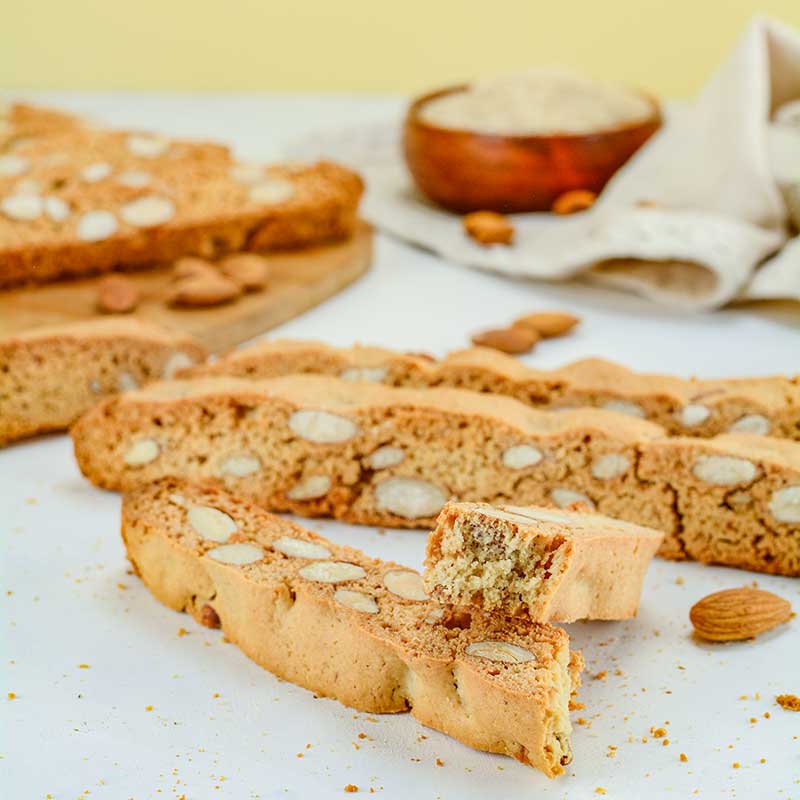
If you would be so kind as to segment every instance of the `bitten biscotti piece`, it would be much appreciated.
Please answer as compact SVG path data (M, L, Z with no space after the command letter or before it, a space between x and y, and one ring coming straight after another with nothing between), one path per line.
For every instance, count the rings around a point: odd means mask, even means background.
M570 622L581 619L621 620L636 615L645 573L663 538L663 533L589 512L505 505L494 507L486 504L448 503L439 516L436 528L428 538L424 583L431 596L442 603L465 607L478 607L490 613L525 616L537 622Z
M37 283L106 271L118 267L138 267L191 255L214 258L236 251L259 251L308 246L352 235L363 183L355 173L332 163L266 166L236 163L227 148L218 144L182 141L156 135L97 128L71 118L13 109L5 120L6 136L0 139L0 288L23 283Z
M152 593L169 608L190 613L202 624L220 628L246 655L281 678L365 712L386 713L409 711L421 722L480 750L509 755L554 777L571 761L569 703L578 686L582 661L578 652L570 654L568 635L561 629L472 613L449 613L426 597L419 574L397 564L375 560L354 549L336 545L300 527L218 490L197 488L171 479L124 497L121 532L132 564Z
M602 359L585 359L555 370L537 370L492 349L473 348L453 353L438 362L430 357L371 347L336 348L314 341L273 340L237 350L213 364L203 365L185 373L196 376L224 375L260 379L300 373L318 373L402 387L445 386L510 396L535 407L557 409L576 407L596 407L655 422L671 434L709 437L728 431L751 433L800 440L800 378L779 376L728 380L703 380L639 373Z
M82 414L104 397L136 388L152 380L168 378L179 368L184 368L205 358L206 352L202 345L183 333L168 330L152 323L131 319L109 318L42 328L0 339L0 445L41 432L64 430Z
M662 555L678 559L686 558L777 574L800 576L800 444L772 438L743 434L730 434L707 440L682 437L642 443L639 473L644 480L666 480L675 494L681 525L668 534L661 551Z
M333 516L353 523L416 528L432 527L447 499L533 505L585 503L610 516L632 519L666 531L674 528L673 497L657 484L644 484L635 473L639 441L664 435L662 429L646 422L592 409L556 414L533 410L511 399L451 389L410 390L355 383L314 375L299 375L259 382L228 378L211 378L162 383L107 401L85 415L71 431L81 471L97 485L122 491L170 475L230 489L272 510L289 511L308 516Z

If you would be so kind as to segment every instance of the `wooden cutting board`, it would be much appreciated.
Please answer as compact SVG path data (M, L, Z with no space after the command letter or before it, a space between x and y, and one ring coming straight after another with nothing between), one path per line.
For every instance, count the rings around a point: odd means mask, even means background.
M140 289L142 300L133 315L185 331L199 338L213 352L219 352L254 337L323 302L356 280L368 270L372 257L372 229L365 223L361 223L354 237L347 241L299 251L269 254L271 280L266 290L242 296L232 303L208 309L178 309L168 307L163 300L172 281L170 267L126 274ZM81 320L98 316L95 306L98 284L102 277L65 281L42 286L0 291L0 336L15 333L41 326Z

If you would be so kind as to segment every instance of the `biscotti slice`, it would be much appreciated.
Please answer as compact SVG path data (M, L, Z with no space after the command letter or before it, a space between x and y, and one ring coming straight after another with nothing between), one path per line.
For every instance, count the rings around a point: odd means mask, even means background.
M665 480L675 494L680 523L665 539L660 555L678 559L687 558L770 573L794 576L800 575L800 443L748 434L726 434L708 440L679 437L642 442L639 473L643 479Z
M45 126L34 135L21 135L26 127L14 128L21 115L12 113L5 121L10 130L0 153L0 288L23 283L42 283L66 277L85 275L122 267L140 267L189 255L215 258L231 252L271 250L309 246L350 236L355 228L362 183L357 174L327 161L311 165L288 164L271 166L236 163L224 145L176 140L158 135L85 126Z
M647 567L663 539L663 533L589 512L532 507L449 502L438 517L436 529L428 537L424 584L431 596L442 603L480 608L489 613L525 616L537 622L570 622L580 619L619 620L635 616Z
M673 499L659 483L647 484L636 475L637 448L642 440L663 436L663 429L641 420L591 409L557 414L533 410L512 399L453 389L401 389L311 375L296 375L262 382L220 377L162 383L106 401L86 414L72 429L77 459L83 473L98 486L124 490L169 475L228 488L273 510L291 511L308 516L333 516L353 523L416 528L430 527L447 500L567 506L580 501L607 514L665 530L674 527Z
M580 653L570 653L567 633L557 628L474 613L450 613L426 597L419 574L400 565L371 559L355 549L334 544L298 526L215 489L202 489L170 479L127 495L123 503L122 534L131 564L155 597L174 610L190 612L201 624L222 628L226 637L257 663L282 678L359 710L374 713L411 712L419 721L477 749L508 755L553 777L571 762L569 701L579 684Z
M170 377L176 370L204 360L206 352L202 345L187 335L151 323L130 318L107 318L40 328L25 333L0 338L0 445L41 432L63 430L105 396L134 389L150 381Z
M552 409L594 407L652 421L663 426L671 434L709 437L728 431L753 433L800 440L800 378L779 376L724 380L700 380L636 372L602 359L585 359L555 370L531 369L510 356L484 348L472 348L452 353L440 361L427 356L371 347L338 348L314 341L273 340L237 350L213 364L203 365L187 372L186 376L226 375L260 379L300 373L316 373L403 387L450 387L510 396L532 406Z

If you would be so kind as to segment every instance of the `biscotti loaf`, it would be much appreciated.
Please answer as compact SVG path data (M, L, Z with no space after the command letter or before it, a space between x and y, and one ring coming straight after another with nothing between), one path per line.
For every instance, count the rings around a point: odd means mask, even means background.
M581 619L620 620L636 615L645 573L662 540L663 533L589 512L530 507L449 502L438 517L436 529L428 536L424 585L432 597L442 603L465 607L478 607L489 613L528 617L532 620L569 622Z
M124 497L121 531L131 564L155 597L171 608L190 613L203 625L222 628L226 637L260 665L284 679L365 712L386 713L409 711L421 722L480 750L509 755L554 777L571 761L569 699L577 689L582 661L578 652L570 653L567 633L557 628L474 613L452 613L426 598L419 574L397 564L375 560L354 549L337 545L223 492L167 480Z
M670 470L650 456L650 470L640 464L649 442L658 444L646 452L681 453L717 440L669 438L659 426L636 418L594 409L555 413L533 410L510 398L449 389L413 390L350 382L324 376L303 375L260 381L218 377L161 383L105 401L85 414L71 429L80 470L97 485L120 491L169 475L229 488L271 509L311 516L333 516L353 523L418 528L430 527L448 499L497 504L569 506L579 502L608 516L653 528L668 534L659 554L676 559L689 557L781 574L798 574L796 524L789 519L800 465L800 443L738 433L756 471L773 475L772 490L790 501L789 512L780 504L777 518L767 503L751 514L742 506L742 521L753 544L742 557L723 545L728 536L716 493L703 490L695 499L704 513L683 515ZM693 538L720 541L719 548L682 548L679 543ZM782 469L773 472L765 459L777 446L783 455Z
M676 526L672 495L658 483L647 484L637 478L635 467L638 442L664 435L661 428L646 422L594 409L556 414L533 410L509 398L449 389L415 390L354 383L322 376L300 375L259 382L228 378L209 378L158 384L104 403L83 417L72 431L81 471L96 484L119 491L169 475L226 487L273 510L291 511L308 516L332 516L355 523L401 527L430 528L447 500L567 506L580 500L611 516L638 520L665 531Z
M63 430L103 397L136 388L153 380L171 377L175 370L203 360L207 353L202 345L187 335L145 321L116 317L40 328L21 334L0 338L0 445L41 432Z
M363 183L356 174L335 164L261 166L234 162L227 148L217 144L180 141L161 136L75 125L41 125L41 130L14 135L19 114L12 114L6 123L11 129L0 152L0 288L27 282L39 283L123 267L136 267L189 255L213 258L240 250L260 251L307 246L352 235Z
M681 525L667 535L661 553L674 558L687 558L783 575L800 576L800 444L766 437L744 434L727 434L708 440L677 437L666 440L650 441L642 443L638 474L645 480L666 480L674 494Z
M535 370L504 354L484 348L473 348L453 353L440 361L417 354L406 354L375 347L336 348L314 341L273 340L238 350L212 364L198 366L184 373L185 377L223 375L260 379L300 373L320 373L356 380L410 387L445 386L510 396L535 407L558 409L569 407L598 407L659 423L670 434L709 437L728 431L754 433L800 440L800 379L780 376L727 380L703 380L639 373L602 359L585 359L555 370Z

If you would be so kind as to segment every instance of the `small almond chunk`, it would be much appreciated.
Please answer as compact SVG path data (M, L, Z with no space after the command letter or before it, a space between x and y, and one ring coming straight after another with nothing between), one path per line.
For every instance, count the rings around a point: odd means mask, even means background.
M387 445L381 447L376 450L365 459L368 466L374 470L380 470L399 465L405 459L405 454L402 449L394 446Z
M142 466L155 460L160 455L160 445L153 439L140 439L132 444L123 457L124 463L129 466Z
M692 472L700 480L711 485L726 486L752 482L758 474L758 469L755 464L745 459L731 456L705 455L698 458L693 467Z
M561 215L571 214L587 210L593 206L597 198L597 194L591 190L581 189L576 189L565 192L558 196L553 203L552 208L553 213Z
M501 457L502 462L505 467L516 470L526 468L535 465L541 461L543 457L542 451L533 446L522 444L510 447L504 450Z
M729 431L737 433L747 433L759 435L766 435L770 433L771 425L769 419L762 415L758 414L749 414L741 417L730 426Z
M711 641L733 641L751 639L789 620L792 615L792 608L788 601L770 592L750 587L742 587L718 592L708 595L695 604L690 611L690 620L698 636Z
M601 456L597 458L592 462L591 469L591 473L593 477L599 480L609 480L623 475L630 468L630 461L628 457L622 454L613 453Z
M302 438L315 443L324 444L340 443L350 440L357 434L359 429L355 422L345 417L322 410L310 409L302 409L293 413L289 419L289 426L294 433Z
M367 574L361 566L347 562L331 561L317 561L309 564L299 570L299 574L308 580L316 581L324 583L335 583L361 579Z
M416 478L404 477L387 478L376 486L375 493L378 508L405 519L416 519L435 516L443 507L447 499L443 491L433 483Z
M567 508L577 505L586 505L589 509L594 510L595 506L594 502L586 495L567 488L559 487L551 490L550 495L553 502L560 508Z
M206 555L218 562L233 565L245 565L253 563L263 559L264 555L263 550L257 546L245 543L234 543L220 546L207 551Z
M683 427L695 427L705 422L711 416L711 410L705 405L693 403L683 407L677 415L678 420Z
M285 494L288 499L302 501L316 499L325 496L331 488L332 482L331 478L326 475L311 475L301 480Z
M363 613L376 614L379 610L377 603L373 597L362 592L345 589L337 589L334 594L334 600L338 603L344 606Z
M148 195L136 199L122 206L120 210L120 215L125 222L133 227L146 228L159 226L171 220L176 214L175 204L168 198L155 195Z
M430 599L424 589L422 577L416 572L408 570L393 570L385 574L383 580L386 587L389 591L398 596L408 600L421 602Z
M565 335L581 322L579 318L569 313L560 311L545 311L529 314L519 318L513 323L514 327L520 327L533 330L542 338L552 338Z
M468 655L480 657L493 661L498 661L517 664L528 662L534 660L534 655L529 651L519 646L507 642L491 641L475 642L467 646L466 651Z
M235 455L227 458L221 463L220 470L220 474L236 477L245 477L259 472L261 466L260 461L256 456L250 455Z
M236 283L218 274L208 274L210 275L192 277L181 280L176 284L168 298L169 305L190 308L210 307L226 303L235 299L240 295L242 290Z
M194 505L187 512L188 521L195 532L204 539L220 542L226 542L231 534L238 530L238 526L231 516L215 507Z
M225 258L220 262L219 267L221 273L234 282L247 292L260 291L267 286L269 274L269 263L265 257L252 253L239 253Z
M113 275L102 279L98 286L97 307L100 312L113 314L118 313L129 313L136 309L139 303L140 297L139 291L134 283L126 277Z
M465 233L479 244L486 245L498 244L511 245L513 241L515 230L508 218L502 214L491 211L476 211L463 216L462 222Z
M118 231L119 225L115 216L110 212L102 210L95 210L84 213L78 221L77 234L77 238L82 241L93 242L102 241L111 237Z
M519 326L507 328L492 329L473 335L471 340L474 345L493 349L508 354L524 354L531 351L540 338L539 334L532 329Z
M9 218L16 221L33 221L40 217L44 211L44 200L40 195L32 194L19 193L5 197L0 204L0 210Z
M769 504L769 509L771 514L776 521L783 523L800 523L800 485L788 486L774 492L771 497Z
M331 557L331 552L325 547L317 543L291 537L282 536L275 540L272 544L273 549L287 556L291 557L320 560Z

